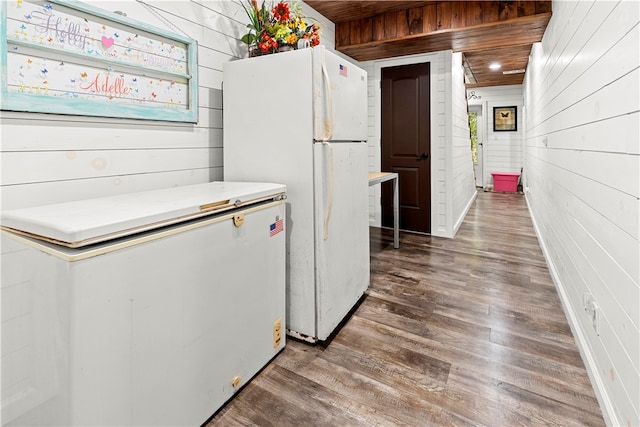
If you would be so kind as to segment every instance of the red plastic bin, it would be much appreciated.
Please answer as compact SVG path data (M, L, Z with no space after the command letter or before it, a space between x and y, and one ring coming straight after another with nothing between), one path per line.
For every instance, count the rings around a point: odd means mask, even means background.
M493 177L494 185L494 191L503 192L516 192L518 180L520 176L520 173L506 172L491 172Z

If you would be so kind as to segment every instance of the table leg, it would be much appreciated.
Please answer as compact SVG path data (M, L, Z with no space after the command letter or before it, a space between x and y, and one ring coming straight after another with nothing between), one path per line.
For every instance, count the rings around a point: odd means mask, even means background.
M398 180L396 177L393 181L393 205L394 227L394 247L395 249L399 248L399 203L398 184Z

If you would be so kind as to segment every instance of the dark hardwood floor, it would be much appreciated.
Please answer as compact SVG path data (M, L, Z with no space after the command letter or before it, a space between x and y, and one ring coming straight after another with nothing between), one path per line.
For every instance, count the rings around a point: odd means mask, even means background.
M315 346L291 340L277 357L210 420L209 426L257 425L262 426L421 426L435 425L530 426L604 425L603 418L536 238L523 196L515 194L480 193L454 240L402 232L400 249L393 250L391 230L371 228L371 285L361 303L329 343Z

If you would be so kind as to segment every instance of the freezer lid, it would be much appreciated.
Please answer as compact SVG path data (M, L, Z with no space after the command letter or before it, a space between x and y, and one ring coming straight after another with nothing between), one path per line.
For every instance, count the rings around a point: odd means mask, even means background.
M135 193L13 210L3 211L1 217L1 227L37 238L70 247L80 247L192 219L216 214L242 206L246 206L281 197L287 190L284 184L240 182L219 182L214 182Z

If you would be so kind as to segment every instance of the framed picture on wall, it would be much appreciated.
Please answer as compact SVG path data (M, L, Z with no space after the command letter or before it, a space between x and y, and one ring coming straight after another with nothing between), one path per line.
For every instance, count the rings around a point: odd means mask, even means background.
M18 0L12 2L0 1L0 110L77 115L194 123L198 122L198 84L197 41L165 29L153 27L143 22L75 0Z
M493 127L493 131L517 131L517 106L511 106L509 107L493 107L494 116Z

